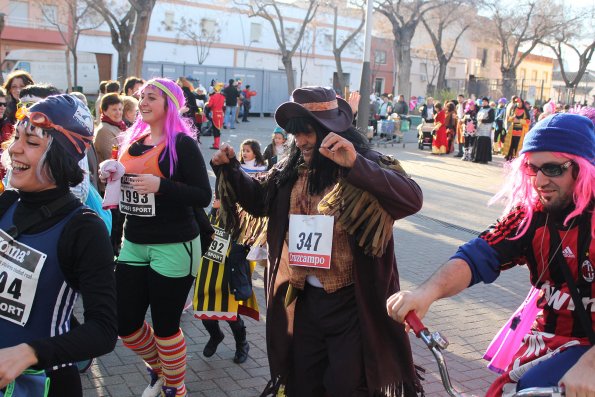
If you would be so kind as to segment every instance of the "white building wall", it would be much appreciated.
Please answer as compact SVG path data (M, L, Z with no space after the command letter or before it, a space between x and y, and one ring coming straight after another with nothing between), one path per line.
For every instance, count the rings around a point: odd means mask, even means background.
M175 0L161 0L156 3L152 16L147 44L144 55L144 62L164 62L198 64L196 50L189 38L175 28L182 18L194 22L199 32L201 19L216 21L220 32L220 40L212 44L209 54L202 65L225 67L242 67L269 70L282 70L283 66L273 30L269 22L259 17L249 18L246 12L240 12L234 4L223 1L213 2L198 0L191 2L182 2ZM315 26L310 28L309 36L316 38L305 43L310 45L309 57L303 76L303 84L318 85L330 85L336 68L328 35L332 35L332 16L318 13ZM84 33L80 36L79 47L81 51L108 53L113 54L112 77L117 78L117 54L112 45L108 27L104 24L95 31ZM360 46L348 46L343 53L343 68L345 73L350 73L350 82L352 87L359 87L363 42L363 34L359 34ZM298 8L286 6L283 15L292 17L285 17L285 27L298 30L306 10ZM359 19L342 17L339 21L340 25L340 37L345 37L349 31L359 25ZM251 24L261 24L261 34L257 41L251 41ZM299 49L292 60L298 83L300 79ZM307 45L302 44L303 50L307 50Z

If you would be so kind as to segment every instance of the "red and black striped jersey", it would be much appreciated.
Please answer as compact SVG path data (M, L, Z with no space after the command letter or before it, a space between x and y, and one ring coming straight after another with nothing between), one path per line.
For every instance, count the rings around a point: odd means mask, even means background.
M590 214L576 217L567 228L559 221L541 211L534 213L531 222L523 236L515 238L527 213L522 208L516 208L478 236L487 242L497 253L501 271L517 265L527 265L530 271L531 283L537 288L541 289L541 295L538 304L543 310L543 315L537 318L537 330L558 335L582 338L587 336L575 311L575 306L560 266L555 259L558 250L560 250L573 277L587 312L591 314L592 327L595 331L595 243L590 237ZM551 244L548 223L554 225L559 234L561 243L558 247Z

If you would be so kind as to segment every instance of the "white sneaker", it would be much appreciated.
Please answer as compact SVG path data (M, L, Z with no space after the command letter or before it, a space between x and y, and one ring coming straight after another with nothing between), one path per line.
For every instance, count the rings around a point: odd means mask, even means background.
M151 382L143 392L141 397L156 397L161 396L162 387L164 383L163 378L157 376L153 373L151 371Z

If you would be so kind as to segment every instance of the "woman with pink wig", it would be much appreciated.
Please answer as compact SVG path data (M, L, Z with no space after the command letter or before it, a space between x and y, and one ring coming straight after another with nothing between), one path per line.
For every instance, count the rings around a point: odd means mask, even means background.
M186 358L186 343L180 327L180 318L190 288L195 278L201 254L199 228L194 213L194 207L205 207L209 205L211 193L206 167L189 120L180 116L179 111L186 104L183 90L170 79L157 78L148 81L140 90L139 112L140 116L126 133L118 158L127 171L122 180L122 195L120 201L120 211L126 215L123 244L117 260L118 322L119 334L125 346L131 349L146 362L151 378L150 384L142 394L143 397L160 396L172 397L188 395L185 384ZM151 308L152 326L145 321L146 311Z

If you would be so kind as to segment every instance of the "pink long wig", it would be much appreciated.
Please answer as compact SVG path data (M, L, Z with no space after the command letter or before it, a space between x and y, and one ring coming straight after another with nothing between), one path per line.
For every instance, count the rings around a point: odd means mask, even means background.
M526 231L531 222L533 215L540 204L537 193L533 187L532 178L525 173L523 169L528 159L528 153L523 153L518 158L507 164L507 176L506 181L503 187L489 202L489 204L499 201L505 201L505 207L504 214L506 214L516 207L520 206L524 208L526 212L526 216L521 225L518 233L515 239L520 238ZM565 153L553 152L556 157L571 159L579 169L576 179L573 195L573 201L575 205L575 209L570 213L564 221L566 226L572 218L588 210L589 205L595 200L595 166L585 159L575 155ZM595 210L591 214L591 235L595 239Z
M146 88L149 85L159 90L166 101L166 115L163 128L165 135L165 149L161 155L160 162L168 152L170 165L170 175L173 174L177 160L176 142L178 134L184 134L194 138L196 136L196 132L193 128L190 120L181 116L175 104L167 94L149 80L138 90L142 93ZM137 117L135 122L126 132L122 144L123 148L128 148L131 144L146 134L150 127L141 117ZM172 80L165 78L157 78L152 80L154 80L168 88L177 100L180 108L185 106L185 98L182 89Z
M470 99L468 100L467 101L464 110L466 113L470 111L475 109L476 107L476 105L474 101Z

